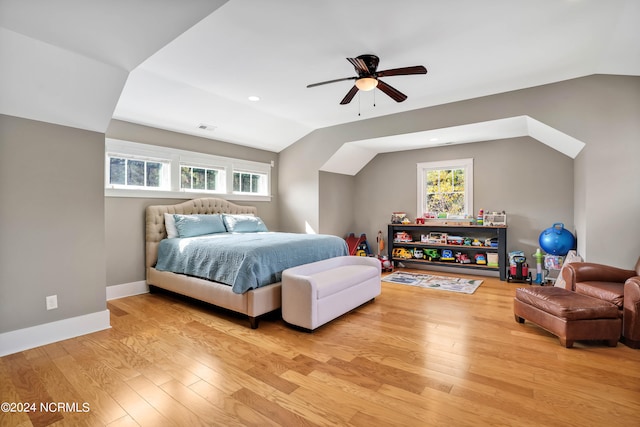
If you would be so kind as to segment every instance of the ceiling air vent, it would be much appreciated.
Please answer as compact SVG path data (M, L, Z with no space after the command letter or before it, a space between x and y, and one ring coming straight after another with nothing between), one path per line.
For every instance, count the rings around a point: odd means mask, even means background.
M199 124L198 129L203 130L210 131L214 131L216 127L217 126L205 124L200 123L202 124Z

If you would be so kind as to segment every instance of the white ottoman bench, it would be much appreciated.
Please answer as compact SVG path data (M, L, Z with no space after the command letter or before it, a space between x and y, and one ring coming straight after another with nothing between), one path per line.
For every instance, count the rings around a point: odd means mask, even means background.
M299 266L284 270L282 274L282 317L287 323L307 329L312 330L373 299L381 293L381 262L376 258L356 256L341 256Z

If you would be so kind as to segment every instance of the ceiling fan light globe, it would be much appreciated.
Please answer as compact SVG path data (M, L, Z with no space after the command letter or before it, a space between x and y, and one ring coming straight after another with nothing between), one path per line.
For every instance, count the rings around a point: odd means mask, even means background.
M360 90L365 91L369 91L374 89L378 84L378 80L374 78L368 77L364 77L366 78L361 78L357 80L356 79L355 86Z

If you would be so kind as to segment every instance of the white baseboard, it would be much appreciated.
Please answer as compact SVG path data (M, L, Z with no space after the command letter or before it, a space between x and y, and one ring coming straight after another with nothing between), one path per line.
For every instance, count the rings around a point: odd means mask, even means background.
M136 295L147 293L149 292L149 288L145 281L139 281L117 285L110 286L106 287L106 297L107 301L120 298Z
M97 312L26 328L0 334L0 357L59 341L72 338L110 328L110 313L107 308L103 311Z

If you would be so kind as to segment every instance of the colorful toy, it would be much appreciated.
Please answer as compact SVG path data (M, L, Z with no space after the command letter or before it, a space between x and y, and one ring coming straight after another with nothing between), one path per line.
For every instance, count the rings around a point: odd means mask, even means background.
M437 249L433 249L429 248L431 249L425 249L423 250L425 258L429 261L436 261L440 259L440 255L438 250Z
M536 278L534 282L534 283L539 284L543 283L542 282L542 269L543 255L539 247L533 255L535 257L536 261Z
M511 257L513 264L510 265L509 272L507 279L508 282L527 283L531 284L532 280L531 278L531 274L528 270L528 266L526 263L526 257L519 255Z
M576 242L573 234L564 228L564 224L560 223L556 223L552 225L552 227L548 228L541 233L539 237L539 243L541 248L546 252L553 255L559 255L563 256L567 254L569 250L574 248Z
M412 242L413 240L412 236L403 230L402 232L397 232L394 238L394 242Z
M345 239L347 244L350 255L354 256L356 255L367 256L372 255L368 245L367 240L366 234L361 234L360 237L355 237L355 233L350 233ZM359 251L363 251L360 254Z
M381 256L381 254L385 247L384 239L383 238L383 234L381 230L379 230L377 236L377 244L378 246L377 255L379 259Z
M466 253L458 252L456 252L455 257L455 261L459 263L464 264L471 263L471 261L469 257Z
M441 253L440 260L441 261L455 261L455 259L452 251L447 249L443 249Z
M379 259L381 263L381 267L382 271L389 272L393 271L393 265L387 256L379 256L378 259Z
M404 223L404 220L407 219L406 214L405 212L393 212L391 218L391 223L394 224L400 224Z
M427 242L433 244L446 244L447 242L447 233L434 232L430 232L428 237Z
M485 241L485 242L484 246L491 247L498 247L498 238L494 237L495 238L487 238Z
M488 226L507 226L507 217L505 211L501 212L488 212L484 214L483 225Z
M413 255L410 251L405 248L394 248L393 251L392 255L394 258L409 259L413 257Z
M463 243L463 238L459 236L448 236L446 242L447 240L447 244L452 245L462 245Z
M366 241L361 243L360 243L357 248L355 255L357 256L361 256L366 257L370 255L368 245Z
M475 263L479 265L486 265L487 263L486 257L485 255L481 253L478 253L474 255Z

